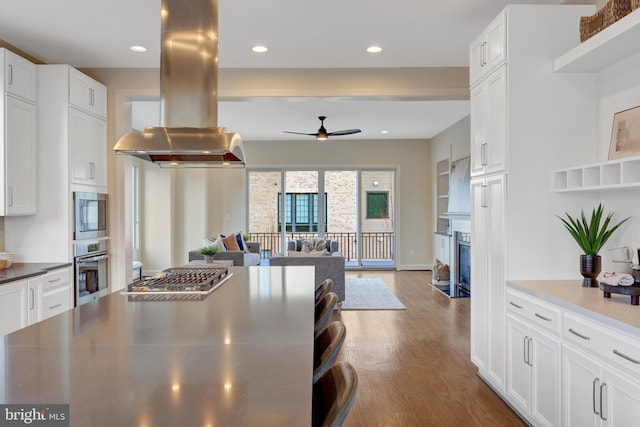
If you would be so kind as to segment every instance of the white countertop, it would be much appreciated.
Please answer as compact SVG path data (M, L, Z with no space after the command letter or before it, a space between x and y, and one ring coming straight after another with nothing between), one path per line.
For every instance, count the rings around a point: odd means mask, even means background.
M603 297L603 292L598 288L586 288L581 286L582 280L509 280L506 284L510 287L575 312L584 316L619 329L634 335L640 337L640 306L634 306L630 304L630 296L616 294L612 294L610 299Z

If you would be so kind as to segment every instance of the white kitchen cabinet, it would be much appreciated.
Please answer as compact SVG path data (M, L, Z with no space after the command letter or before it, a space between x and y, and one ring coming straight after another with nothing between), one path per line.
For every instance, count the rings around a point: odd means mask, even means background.
M0 285L0 336L8 334L24 327L28 325L28 291L28 280L22 280L11 282L6 284Z
M69 107L69 139L70 175L72 183L106 187L107 183L106 136L106 121L71 107Z
M43 320L68 310L72 309L74 305L73 300L74 299L72 281L72 274L70 266L65 268L52 270L42 277L42 288L41 311Z
M471 89L471 175L475 176L497 172L504 171L507 163L507 87L506 66L502 66Z
M505 291L504 263L505 249L504 234L506 177L500 174L471 180L471 234L473 238L471 249L471 287L472 291L471 302L471 361L479 367L480 374L497 389L504 392L505 378Z
M0 78L3 82L2 86L5 93L21 98L35 104L37 95L36 86L36 65L25 59L4 48L0 48L0 61L2 64L1 68L3 72Z
M507 24L505 10L495 18L477 38L472 41L470 51L470 85L472 86L480 79L488 74L507 60L507 45L506 28Z
M594 126L577 119L585 112L592 111L593 105L584 100L591 94L589 81L580 77L554 74L550 62L560 53L579 43L578 25L581 16L593 14L593 6L577 5L508 5L486 28L470 47L471 176L471 359L478 367L479 375L506 399L510 400L505 391L508 380L505 297L507 279L568 277L571 266L558 262L556 251L548 251L549 241L554 235L548 231L557 228L558 205L549 196L548 185L543 185L566 156L581 156L586 141L593 140ZM553 334L540 325L532 323L537 331ZM537 262L531 263L530 254L538 254Z
M507 319L507 377L506 394L510 401L536 426L560 426L561 412L560 398L561 392L560 372L561 366L561 344L559 339L541 331L521 320L509 315Z
M79 71L70 67L69 70L69 104L87 112L103 118L107 117L107 92L105 86Z
M640 410L640 385L637 377L624 374L604 363L590 353L582 351L570 344L563 344L563 361L562 384L564 408L563 413L563 426L603 426L632 427L638 425L637 415Z
M3 166L5 178L5 184L2 189L4 196L0 212L2 216L35 214L37 209L36 137L37 133L36 108L34 104L6 95L4 100L6 108L4 116L4 159Z
M0 105L0 139L2 147L0 154L1 181L0 190L0 216L25 215L31 215L36 213L37 197L36 166L37 123L35 99L36 99L36 66L28 61L5 49L0 49L0 62L2 63L0 77L3 89Z

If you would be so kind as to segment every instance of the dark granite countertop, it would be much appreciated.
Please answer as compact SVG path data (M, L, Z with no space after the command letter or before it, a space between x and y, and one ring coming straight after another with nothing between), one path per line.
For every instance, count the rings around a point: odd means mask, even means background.
M165 300L131 301L128 296L113 293L5 336L2 351L4 376L0 382L0 404L69 404L70 427L153 426L217 426L306 427L311 425L312 401L314 299L313 266L298 267L229 267L232 274L228 281L202 300Z
M73 263L13 263L11 267L0 271L0 285L9 283L14 281L21 280L40 275L45 274L49 271L57 269L71 266Z

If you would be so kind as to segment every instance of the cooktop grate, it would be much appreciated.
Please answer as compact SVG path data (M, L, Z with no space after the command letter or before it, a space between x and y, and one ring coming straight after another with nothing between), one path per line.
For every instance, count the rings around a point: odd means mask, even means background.
M213 291L233 274L228 271L227 267L205 268L176 267L164 271L158 275L137 281L127 286L127 290L120 293L127 295L171 294L176 295L206 295Z

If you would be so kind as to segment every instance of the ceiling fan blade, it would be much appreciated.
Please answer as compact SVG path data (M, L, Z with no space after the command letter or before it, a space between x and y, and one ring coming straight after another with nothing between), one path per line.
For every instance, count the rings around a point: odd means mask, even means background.
M293 134L304 135L311 136L315 136L318 134L314 133L304 133L298 132L286 131L282 131L285 133Z
M326 135L330 136L334 136L347 135L358 133L362 131L359 129L349 129L347 130L343 130L331 132L330 132Z

